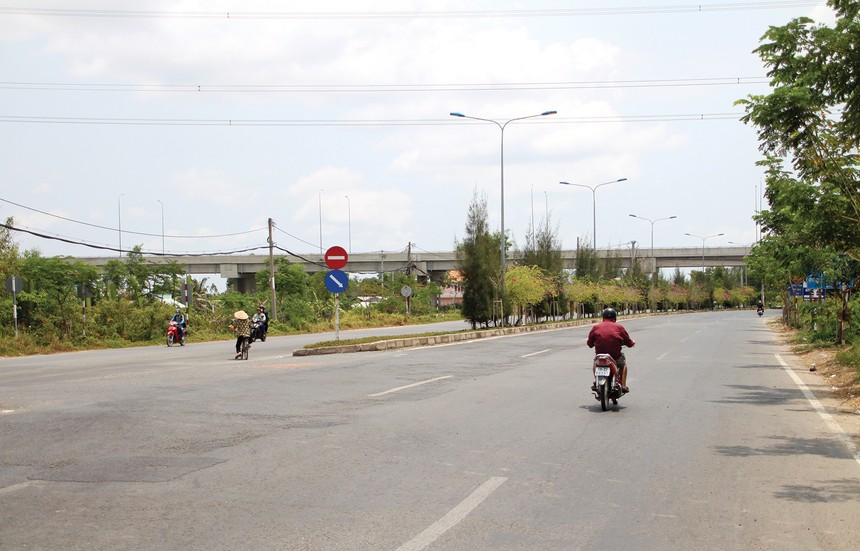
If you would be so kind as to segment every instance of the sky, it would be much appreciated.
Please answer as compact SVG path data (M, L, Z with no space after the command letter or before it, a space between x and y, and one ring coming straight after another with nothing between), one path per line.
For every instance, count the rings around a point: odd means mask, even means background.
M754 243L757 230L752 218L761 201L763 178L755 129L739 122L744 110L733 103L752 94L768 94L766 72L754 50L767 29L804 15L829 25L833 17L824 2L789 1L662 3L658 0L372 1L139 0L133 3L110 1L0 0L0 217L34 233L14 232L21 250L36 249L44 256L112 256L137 244L146 252L267 254L268 219L273 219L275 245L298 255L312 255L337 244L352 253L405 250L411 242L414 252L451 251L464 236L469 206L475 198L486 198L490 227L498 231L504 189L504 226L519 248L526 244L531 224L550 227L566 250L596 238L597 248L646 247L664 247L696 247ZM497 123L452 117L452 111ZM548 111L556 114L509 122Z

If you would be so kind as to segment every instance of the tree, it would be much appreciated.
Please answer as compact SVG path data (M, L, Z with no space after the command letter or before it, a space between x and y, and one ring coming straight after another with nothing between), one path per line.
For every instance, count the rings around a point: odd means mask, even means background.
M512 305L518 309L520 318L524 315L523 309L529 305L534 305L544 300L547 294L554 290L554 281L548 277L542 269L534 265L523 265L514 267L506 271L506 282L507 292Z
M0 275L4 281L9 275L18 275L14 273L16 269L19 255L18 248L12 237L12 231L10 228L14 227L14 218L8 217L4 225L0 226Z
M105 283L130 300L137 301L144 299L152 300L161 295L168 295L175 299L180 298L180 282L184 272L183 268L175 262L154 264L146 261L139 245L128 252L125 260L109 260L104 267L103 279Z
M499 249L501 236L491 236L488 227L488 216L486 195L479 196L476 190L468 210L465 240L456 244L457 268L463 279L463 303L462 310L464 318L470 321L474 329L479 324L487 325L494 316L493 303L501 274Z
M274 277L276 294L281 297L303 298L308 294L309 282L309 276L305 273L302 264L290 262L287 257L280 257L275 260L275 270ZM262 271L256 273L255 278L256 288L262 293L269 293L270 286L269 279L270 275L269 266L269 261L266 259L266 268Z
M97 277L96 268L81 261L65 257L43 257L36 251L26 251L22 263L22 275L28 283L29 291L22 294L22 323L50 329L55 328L68 337L72 336L73 317L77 314L79 308L78 295L78 288L91 286Z
M594 281L600 279L603 274L603 264L595 249L589 245L587 239L580 239L578 243L575 261L575 277L579 279L588 279Z
M542 300L535 304L537 316L545 316L553 313L552 302L558 297L562 298L556 302L562 306L567 302L563 299L564 289L564 262L561 250L561 242L558 236L558 227L553 232L551 228L548 214L541 227L528 244L522 255L522 264L536 266L542 270L549 283L546 295ZM560 313L566 313L566 309Z
M773 90L769 95L755 95L739 101L747 109L743 121L756 127L764 160L758 163L767 168L766 195L771 209L761 212L758 218L767 234L753 250L750 266L760 278L785 289L791 279L828 270L833 258L845 254L860 260L860 195L857 148L860 138L860 55L857 45L860 41L860 5L856 1L831 0L827 3L836 11L837 19L834 28L816 24L810 18L798 18L783 26L769 28L757 52L767 68ZM791 172L783 168L784 159L791 164Z

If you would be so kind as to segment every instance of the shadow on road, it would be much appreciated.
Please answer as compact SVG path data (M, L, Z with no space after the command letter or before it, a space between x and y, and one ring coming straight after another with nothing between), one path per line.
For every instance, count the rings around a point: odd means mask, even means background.
M836 439L820 438L794 438L779 436L772 436L768 438L776 443L772 446L767 447L733 446L718 446L714 449L720 454L732 457L774 456L815 455L830 458L854 460L853 455L848 451L843 443Z
M749 404L772 405L786 404L804 399L803 393L800 389L778 388L744 385L727 385L727 387L739 391L738 393L733 395L724 397L719 400L712 400L713 403L740 404ZM744 366L736 366L741 369Z
M841 480L830 480L820 481L812 485L784 485L783 489L774 493L776 498L792 501L814 503L841 502L852 502L860 499L860 480L854 479L843 479Z

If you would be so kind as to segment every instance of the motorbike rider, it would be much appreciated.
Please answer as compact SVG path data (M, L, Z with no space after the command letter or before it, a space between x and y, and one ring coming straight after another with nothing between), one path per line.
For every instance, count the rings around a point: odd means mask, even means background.
M622 352L622 346L633 347L635 343L621 324L617 322L617 313L615 309L608 307L602 311L602 321L592 326L587 339L587 345L595 350L595 354L609 354L615 361L617 367L620 371L620 384L623 393L628 393L629 389L626 384L627 372L626 358Z
M264 306L260 305L257 310L252 319L252 324L259 324L255 332L255 338L261 338L267 333L268 325L268 317Z
M760 298L757 303L757 311L762 311L763 313L764 307L763 303L761 299Z
M177 308L174 315L171 319L170 322L176 322L180 332L180 339L186 334L186 318L182 313L181 309Z

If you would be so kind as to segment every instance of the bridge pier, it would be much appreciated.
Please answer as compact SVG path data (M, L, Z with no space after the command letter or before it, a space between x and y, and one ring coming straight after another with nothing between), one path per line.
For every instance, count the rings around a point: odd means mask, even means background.
M255 292L257 288L256 281L256 274L250 274L242 273L239 277L234 279L235 283L235 290L241 293L246 294Z

